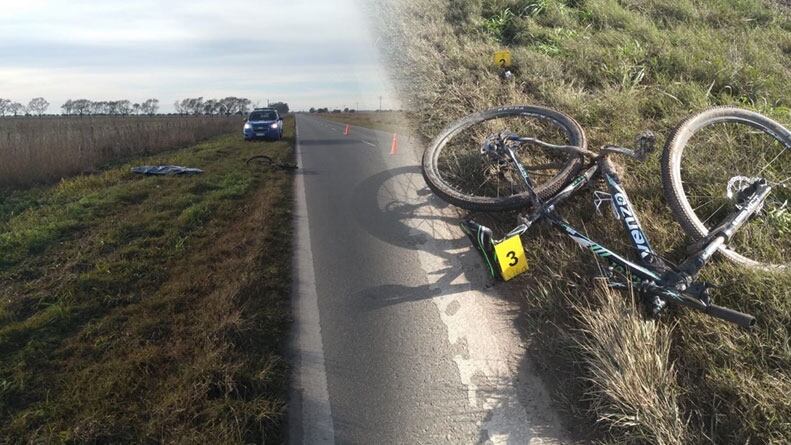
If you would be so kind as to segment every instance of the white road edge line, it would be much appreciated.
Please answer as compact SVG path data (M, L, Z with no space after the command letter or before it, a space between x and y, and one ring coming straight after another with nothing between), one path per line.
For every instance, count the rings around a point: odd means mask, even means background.
M376 148L378 146L375 144L365 140L362 140L360 141L368 145Z
M334 444L334 427L329 398L317 295L306 200L306 193L303 175L297 174L295 178L295 194L296 200L294 220L296 227L294 265L294 328L295 336L292 341L295 359L295 380L290 399L290 443L311 443ZM299 137L299 132L295 116L296 140L295 148L298 165L303 168L302 153Z

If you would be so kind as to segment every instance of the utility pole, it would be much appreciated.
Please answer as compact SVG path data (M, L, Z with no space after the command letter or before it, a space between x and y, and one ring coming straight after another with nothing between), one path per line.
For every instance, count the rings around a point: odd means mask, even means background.
M382 96L379 96L379 111L382 111Z

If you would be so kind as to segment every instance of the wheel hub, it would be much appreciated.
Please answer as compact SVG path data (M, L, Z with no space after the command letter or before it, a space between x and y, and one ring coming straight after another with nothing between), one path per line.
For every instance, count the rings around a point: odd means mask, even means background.
M481 146L481 153L490 157L499 158L507 157L506 147L510 144L513 144L514 139L518 137L516 134L508 130L505 130L498 133L492 133L485 138Z
M764 179L757 177L735 176L728 181L726 192L726 196L729 200L733 201L737 209L741 210L757 184ZM763 202L760 207L756 210L756 214L760 212L763 207Z

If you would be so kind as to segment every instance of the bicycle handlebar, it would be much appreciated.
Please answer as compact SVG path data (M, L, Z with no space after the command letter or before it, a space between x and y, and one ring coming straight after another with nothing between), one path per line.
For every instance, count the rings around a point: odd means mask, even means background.
M714 317L719 318L737 325L744 328L751 328L756 324L756 319L751 315L736 311L736 310L711 304L706 307L704 312Z

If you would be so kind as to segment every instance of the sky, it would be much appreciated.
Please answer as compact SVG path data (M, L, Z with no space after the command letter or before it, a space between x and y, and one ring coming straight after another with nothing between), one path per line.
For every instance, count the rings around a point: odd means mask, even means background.
M115 100L126 99L139 103L148 98L159 98L162 112L173 111L173 101L187 97L219 98L229 96L246 97L262 107L269 101L285 101L294 109L314 107L375 109L379 107L379 96L383 96L383 108L396 108L400 106L391 93L385 71L381 68L370 32L355 0L47 0L0 0L0 97L26 104L32 97L43 96L51 103L49 113L60 113L60 105L68 99Z

